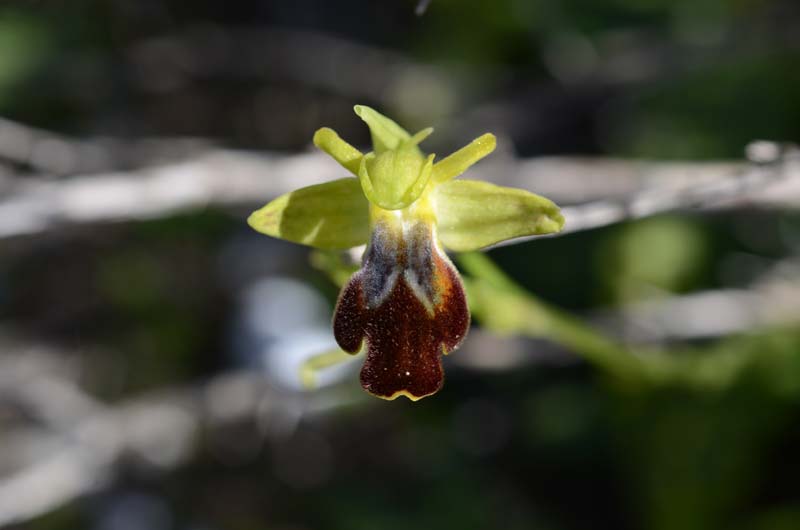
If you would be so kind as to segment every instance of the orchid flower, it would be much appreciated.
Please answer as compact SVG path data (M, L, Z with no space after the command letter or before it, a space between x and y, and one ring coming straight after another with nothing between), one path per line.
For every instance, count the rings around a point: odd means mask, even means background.
M494 150L496 141L492 134L485 134L444 159L434 163L435 155L424 155L418 145L434 131L430 127L412 135L390 119L365 106L355 106L355 113L369 126L374 150L364 154L326 127L316 131L313 142L354 176L296 190L279 197L252 214L247 221L257 232L322 249L345 249L367 244L360 269L354 273L340 293L333 319L333 336L344 351L355 354L366 348L366 358L359 378L364 389L377 397L390 400L402 395L414 401L437 392L443 384L442 354L450 353L460 345L469 330L470 316L460 276L442 247L459 252L479 249L510 238L558 232L565 221L552 201L520 189L501 187L485 182L454 178Z

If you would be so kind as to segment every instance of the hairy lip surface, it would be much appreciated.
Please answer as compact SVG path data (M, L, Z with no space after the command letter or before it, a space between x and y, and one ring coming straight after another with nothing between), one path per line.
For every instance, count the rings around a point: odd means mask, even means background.
M441 388L444 380L441 355L456 349L467 333L470 319L463 288L457 272L446 256L437 248L430 225L418 223L404 230L377 225L364 258L364 264L343 289L338 301L333 322L334 335L341 348L352 353L358 352L365 341L367 346L366 359L360 375L362 387L372 394L385 399L392 399L402 395L414 400L433 394Z

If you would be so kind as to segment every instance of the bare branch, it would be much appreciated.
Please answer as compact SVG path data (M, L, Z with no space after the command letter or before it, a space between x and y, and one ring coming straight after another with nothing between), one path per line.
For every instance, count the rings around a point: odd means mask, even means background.
M7 193L0 201L0 237L31 234L71 224L143 219L165 216L178 211L201 208L211 205L226 206L258 203L295 188L342 176L342 171L319 154L282 157L218 150L207 152L193 159L136 171L80 176L62 180L31 179L17 180L7 186Z
M628 343L663 343L674 341L715 338L775 326L797 325L800 321L800 270L797 263L783 263L776 267L782 274L766 277L749 289L725 289L697 292L679 296L668 296L663 299L638 302L617 310L605 312L589 317L596 325L610 334L620 337Z
M782 148L772 142L755 142L748 147L748 153L753 160L748 163L627 162L618 160L576 160L562 159L555 163L551 159L549 170L537 166L549 161L522 162L528 169L519 172L516 178L522 187L529 187L551 197L558 198L564 194L581 195L588 202L563 207L562 212L567 220L562 234L597 228L628 220L638 219L673 211L721 209L746 205L751 206L797 208L800 204L800 150L793 147ZM564 184L561 194L555 185L549 192L545 174L552 180ZM496 245L501 246L519 243L534 238L522 238ZM765 151L773 154L770 159L758 158ZM596 198L597 193L609 198Z
M258 420L268 415L271 428L280 427L282 418L290 417L292 421L308 411L323 410L332 403L324 392L296 397L283 391L279 400L273 398L277 390L256 373L238 372L222 374L202 384L164 389L112 406L105 406L95 401L66 376L52 373L63 353L50 355L41 348L22 348L35 351L22 351L0 358L0 397L4 403L22 407L47 428L22 426L4 433L0 454L3 469L16 469L0 478L0 526L22 522L48 512L100 487L115 476L117 463L122 456L130 456L148 467L164 470L171 469L186 461L196 450L201 433L214 432L241 421L253 422L255 432L261 424Z
M80 176L62 180L34 179L15 179L6 184L6 194L0 200L0 237L32 234L76 224L144 219L164 216L176 212L213 206L224 207L257 205L288 191L342 176L342 169L319 153L288 156L264 155L226 150L208 150L193 158L164 165L134 171ZM675 210L708 209L751 205L796 208L800 203L800 157L797 150L787 149L770 162L648 162L607 159L568 158L545 158L529 160L502 160L484 165L482 174L496 183L532 189L563 204L580 203L563 207L567 221L565 233L589 229Z

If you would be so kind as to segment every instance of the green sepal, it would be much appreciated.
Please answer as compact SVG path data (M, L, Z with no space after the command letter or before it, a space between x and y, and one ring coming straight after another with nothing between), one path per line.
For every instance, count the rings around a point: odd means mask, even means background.
M494 135L490 133L486 133L473 141L469 144L441 160L434 166L432 179L436 183L440 183L455 178L464 172L471 166L492 152L496 146L496 139Z
M362 191L357 179L348 177L321 184L310 186L282 195L250 215L247 223L256 230L270 236L323 249L345 249L364 244L368 241L370 234L369 204Z
M364 194L374 204L386 210L395 210L405 208L417 200L425 190L431 177L434 157L433 153L425 159L414 149L403 147L401 149L386 151L380 154L369 153L362 158L358 174Z
M467 180L453 180L436 186L434 193L434 205L437 221L439 239L445 247L458 252L475 250L515 237L546 234L560 231L565 221L557 205L548 199L520 189L503 187L481 181Z
M376 154L380 154L386 151L396 149L404 142L408 141L411 137L409 133L392 120L386 117L369 107L361 105L356 105L353 110L369 127L373 144L373 148Z

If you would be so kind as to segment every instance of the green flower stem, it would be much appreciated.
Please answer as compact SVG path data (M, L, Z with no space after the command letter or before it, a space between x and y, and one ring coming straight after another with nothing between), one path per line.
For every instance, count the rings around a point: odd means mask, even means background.
M637 346L636 353L591 328L578 319L537 299L504 274L488 257L480 253L464 253L457 256L458 264L471 276L464 279L471 311L488 331L499 334L515 334L552 340L568 348L631 389L679 386L705 392L724 392L747 376L767 383L770 392L783 397L800 395L800 365L795 354L800 343L800 335L794 329L772 329L765 333L732 337L712 347L671 349L667 351Z
M508 334L519 334L532 337L547 338L565 346L588 361L604 370L616 379L626 383L637 385L647 378L646 368L642 360L623 346L597 332L578 319L537 299L511 280L486 255L479 253L464 253L457 257L458 264L471 275L465 282L471 309L482 325L492 332Z

